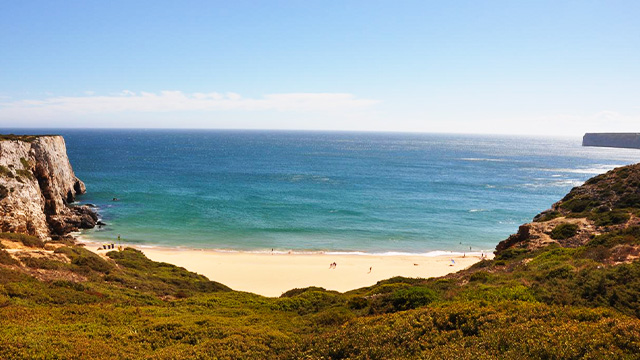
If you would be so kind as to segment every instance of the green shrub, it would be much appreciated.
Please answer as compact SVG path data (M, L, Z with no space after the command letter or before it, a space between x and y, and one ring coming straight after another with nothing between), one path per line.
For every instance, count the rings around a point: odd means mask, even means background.
M90 251L80 247L60 247L53 252L67 255L71 260L71 264L74 265L74 270L84 273L88 273L93 271L101 273L107 273L115 267L104 259Z
M335 326L344 324L355 316L354 314L346 309L342 308L331 308L317 314L313 316L313 322L320 325L325 326Z
M555 210L550 211L546 212L540 215L543 215L535 218L534 221L537 222L545 222L556 218L561 216L562 214L559 212Z
M399 311L418 308L429 304L438 299L438 296L436 292L428 288L422 287L410 287L412 288L402 289L391 294L390 300L395 310L399 310Z
M616 210L595 214L591 214L590 218L594 221L595 225L600 226L605 226L621 224L627 222L630 218L630 214L624 210L616 209Z
M396 291L402 289L410 287L412 285L402 282L396 283L385 283L374 286L367 294L369 296L384 294L388 294Z
M559 266L558 266L551 269L545 274L545 278L547 279L558 278L567 278L571 277L575 270L576 269L572 266L568 264L564 264Z
M52 286L57 287L64 287L72 289L78 291L85 291L86 287L80 283L66 280L56 280L51 283Z
M28 160L21 156L20 161L24 169L28 169L27 170L31 168L31 164Z
M284 311L294 311L301 315L316 313L322 310L333 307L337 305L346 305L345 299L337 292L311 290L292 297L278 298L278 301L274 304L276 309Z
M110 273L104 280L117 282L124 286L153 292L159 296L169 295L176 296L179 292L181 296L188 296L193 293L198 292L208 293L222 291L231 291L228 287L219 283L212 281L201 275L190 272L183 268L171 264L155 262L149 259L140 251L130 248L126 248L122 251L111 251L106 254L119 265L121 271L117 273Z
M524 258L526 254L530 253L530 251L526 249L520 248L510 248L505 250L504 250L498 254L495 258L495 260L510 260L515 259Z
M606 233L596 236L592 239L586 244L589 247L604 246L610 249L617 245L622 244L640 244L640 226L630 226L628 228L611 232Z
M363 309L369 306L369 302L366 298L362 297L352 297L347 301L347 306L351 309L358 310Z
M585 185L593 185L598 183L606 178L606 174L601 174L587 180L585 183Z
M29 235L18 233L12 233L2 232L0 234L0 238L15 241L20 241L24 245L28 247L44 248L45 244L42 240L37 237Z
M287 291L283 293L280 297L292 297L297 296L309 291L318 291L322 292L327 290L326 289L319 287L307 287L305 288L295 288Z
M6 134L4 135L0 135L0 141L8 140L9 141L18 141L31 142L35 141L38 137L43 136L48 136L46 135L22 135Z
M593 201L589 198L574 198L565 202L560 205L561 208L569 211L574 213L578 213L582 212L586 210L594 205Z
M33 180L34 178L33 173L30 171L32 170L17 169L16 172L17 176L24 177L28 179Z
M32 268L50 270L59 270L68 269L68 264L58 261L46 258L42 258L27 256L21 258L22 263L26 266Z
M578 224L562 223L555 226L550 235L552 239L558 240L562 240L567 239L576 235L579 228Z
M489 273L485 271L479 271L474 273L469 277L469 281L474 282L486 282L489 278Z
M5 166L1 165L0 166L0 176L8 177L11 178L15 177L15 176L11 170Z
M640 206L640 194L636 193L629 193L631 194L626 194L624 195L616 202L615 207L618 208L639 208Z
M0 250L0 264L9 265L19 265L19 262L15 259L5 250Z

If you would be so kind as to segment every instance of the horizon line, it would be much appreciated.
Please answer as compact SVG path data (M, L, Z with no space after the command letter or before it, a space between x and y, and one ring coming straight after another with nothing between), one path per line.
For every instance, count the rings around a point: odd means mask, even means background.
M0 127L0 131L11 130L100 130L129 131L155 131L178 130L188 131L192 130L207 131L226 131L249 132L314 132L319 133L323 132L330 133L357 133L398 134L426 134L441 135L496 136L538 137L557 138L566 138L581 137L590 132L569 135L565 134L536 134L514 133L487 133L453 132L423 131L389 130L372 130L350 129L307 129L255 128L218 128L196 127L153 127L149 128L139 127L126 127L122 128L112 127ZM629 134L637 132L610 132L613 133L620 133Z

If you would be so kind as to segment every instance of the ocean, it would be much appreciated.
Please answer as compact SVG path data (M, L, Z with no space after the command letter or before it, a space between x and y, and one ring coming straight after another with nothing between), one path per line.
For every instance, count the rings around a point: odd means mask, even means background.
M492 251L497 243L516 231L519 226L560 199L573 187L582 184L586 179L616 167L640 161L640 150L582 147L580 137L572 138L385 133L274 131L170 130L47 130L41 133L59 133L65 137L68 154L76 175L87 184L87 193L79 198L79 203L95 203L106 226L85 232L86 236L99 241L114 242L119 235L122 242L140 245L216 249L224 251L343 252L397 254L437 254L443 251L466 252Z

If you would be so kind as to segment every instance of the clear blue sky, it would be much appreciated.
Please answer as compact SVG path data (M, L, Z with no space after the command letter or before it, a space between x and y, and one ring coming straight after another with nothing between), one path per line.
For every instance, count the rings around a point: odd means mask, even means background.
M0 5L0 127L148 127L312 129L580 135L584 131L640 131L640 1L311 1L233 1L3 1Z

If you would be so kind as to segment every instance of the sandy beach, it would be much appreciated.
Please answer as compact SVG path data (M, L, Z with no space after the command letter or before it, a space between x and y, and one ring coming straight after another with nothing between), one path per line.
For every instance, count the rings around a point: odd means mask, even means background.
M207 250L164 248L156 247L151 248L128 245L144 252L147 257L155 261L170 263L200 274L230 287L235 290L250 292L266 296L275 297L290 289L316 286L343 292L372 285L379 281L396 276L427 278L441 276L467 268L480 260L480 254L453 254L434 256L408 255L389 255L323 254L319 253L309 254L226 252ZM84 240L88 249L104 255L105 251L97 251L98 244ZM330 268L330 264L336 262L335 268Z

